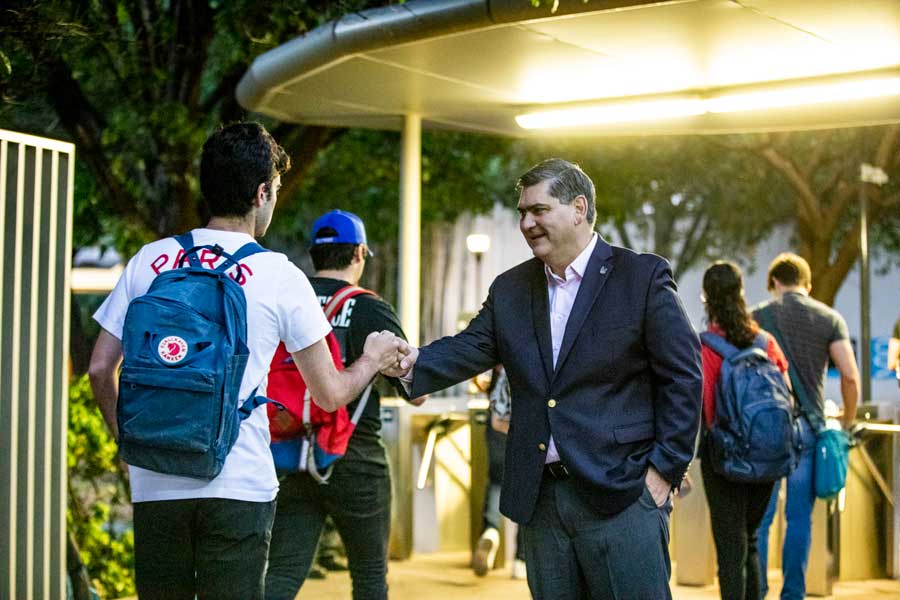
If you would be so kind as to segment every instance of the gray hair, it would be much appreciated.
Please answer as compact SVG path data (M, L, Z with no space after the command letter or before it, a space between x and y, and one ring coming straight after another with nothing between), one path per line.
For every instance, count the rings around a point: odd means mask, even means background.
M595 190L593 182L577 164L558 158L551 158L543 161L534 166L519 178L515 188L520 192L525 188L531 187L545 181L551 181L549 188L550 195L558 199L561 204L570 204L577 196L582 195L587 199L587 221L593 225L596 217Z

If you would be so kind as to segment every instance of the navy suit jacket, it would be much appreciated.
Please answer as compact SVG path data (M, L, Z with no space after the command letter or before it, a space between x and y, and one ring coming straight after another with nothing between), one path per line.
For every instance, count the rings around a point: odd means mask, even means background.
M637 500L643 489L646 470L651 463L665 479L677 486L692 459L700 420L702 381L699 339L686 316L667 261L657 256L611 246L600 238L592 254L570 315L555 368L552 355L547 282L543 263L536 257L497 276L481 309L464 331L423 347L414 369L410 397L415 397L450 386L502 363L507 371L512 397L512 415L507 445L501 511L519 523L528 523L535 507L551 432L578 492L603 514L615 514Z

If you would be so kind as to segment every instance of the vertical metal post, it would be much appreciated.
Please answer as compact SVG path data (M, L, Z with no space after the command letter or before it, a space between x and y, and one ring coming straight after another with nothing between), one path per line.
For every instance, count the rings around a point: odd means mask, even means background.
M860 244L861 310L861 341L862 399L863 403L871 403L871 344L870 321L870 269L868 251L868 197L866 183L881 186L888 182L889 178L882 168L864 163L860 164L860 184L859 191L860 213Z
M483 252L474 252L475 260L475 297L476 295L474 306L477 313L485 296L482 295L482 266Z
M871 343L870 320L870 269L868 235L868 196L866 192L866 183L862 178L859 185L860 221L860 309L861 331L860 349L861 361L862 403L871 403Z
M861 334L862 402L867 403L871 402L871 353L870 330L870 271L868 251L868 211L869 205L866 184L882 186L890 179L883 169L863 162L860 166L859 200L860 204L860 256ZM900 574L900 523L900 505L895 504L893 514L893 547L892 574L896 579ZM898 485L898 466L900 462L894 460L894 492L895 498L900 492ZM894 445L895 459L900 445L895 439Z
M400 321L410 343L414 345L419 345L420 305L420 254L421 232L421 116L416 114L407 114L404 118L402 134L402 148L400 176L400 225L398 298Z

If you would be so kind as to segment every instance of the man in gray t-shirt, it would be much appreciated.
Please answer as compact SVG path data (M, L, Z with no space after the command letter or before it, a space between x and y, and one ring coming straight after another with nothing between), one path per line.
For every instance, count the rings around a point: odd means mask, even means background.
M769 311L774 318L785 346L784 350L795 376L802 384L810 405L802 407L805 411L814 410L816 414L809 419L824 421L824 383L829 357L835 354L849 360L853 367L847 371L855 371L855 361L846 323L842 316L834 309L810 297L803 291L783 291L777 298L755 308L753 312L755 318L765 326L765 321L759 317L762 310ZM850 388L849 393L851 400L844 405L856 403L856 391ZM856 373L848 372L852 384L856 386ZM844 421L845 426L849 426L850 421Z
M800 405L804 416L800 420L802 451L798 465L787 479L787 495L785 512L787 525L782 557L784 579L781 600L802 600L805 594L805 572L811 540L811 516L815 499L813 480L815 434L824 424L824 384L829 358L834 362L840 372L843 407L842 424L846 430L855 419L859 389L859 375L845 320L832 308L808 296L811 289L811 273L808 263L798 255L783 252L771 263L768 275L768 288L775 298L753 310L754 318L764 327L774 321L775 334L788 360L792 382L798 382L805 392L806 402ZM767 594L767 548L769 529L774 517L780 485L777 485L758 532L758 546L762 577L762 598Z

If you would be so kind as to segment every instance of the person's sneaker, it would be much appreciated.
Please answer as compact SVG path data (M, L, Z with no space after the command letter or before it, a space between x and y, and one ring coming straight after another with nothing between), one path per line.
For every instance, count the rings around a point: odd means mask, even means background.
M321 580L326 578L327 572L324 568L317 564L313 564L310 569L307 575L307 579Z
M526 564L524 560L519 559L515 559L513 563L512 570L512 579L517 580L523 580L527 579L527 573Z
M493 568L500 541L500 536L499 531L495 528L489 527L482 534L477 543L473 559L473 568L476 575L480 577L484 576Z
M331 555L321 556L317 561L318 565L329 571L334 571L338 572L345 571L349 569L347 562L339 557Z

